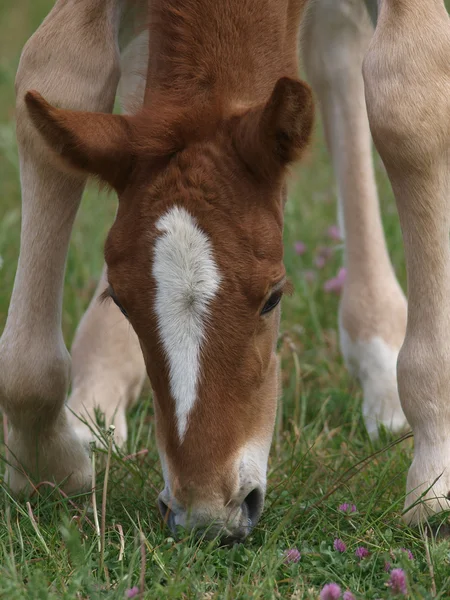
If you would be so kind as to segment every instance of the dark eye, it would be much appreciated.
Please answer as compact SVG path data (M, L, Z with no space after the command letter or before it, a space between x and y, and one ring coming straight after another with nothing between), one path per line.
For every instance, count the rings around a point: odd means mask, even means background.
M267 314L273 310L279 303L282 297L282 291L280 290L278 291L272 293L272 294L265 304L261 312L261 316Z
M109 294L111 298L116 305L125 317L126 318L128 319L128 315L127 311L126 311L118 300L112 287L110 285L109 290Z

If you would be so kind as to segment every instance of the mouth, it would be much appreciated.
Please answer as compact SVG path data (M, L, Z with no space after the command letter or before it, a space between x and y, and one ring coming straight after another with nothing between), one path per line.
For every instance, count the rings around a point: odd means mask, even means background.
M204 519L198 519L197 522L187 526L188 530L195 530L196 537L203 537L208 540L216 538L220 538L220 542L221 546L230 546L234 544L243 542L251 532L257 523L262 511L264 500L264 493L259 487L252 490L245 498L241 505L232 510L228 515L228 519L212 521L206 527ZM158 506L164 522L169 528L174 537L178 537L180 526L185 528L185 525L181 526L177 521L176 513L167 502L163 499L161 494L158 499ZM236 511L240 512L239 518Z

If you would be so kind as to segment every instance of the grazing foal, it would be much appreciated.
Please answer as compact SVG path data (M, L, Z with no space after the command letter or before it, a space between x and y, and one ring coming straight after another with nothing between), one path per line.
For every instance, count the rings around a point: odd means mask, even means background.
M313 122L312 93L298 78L298 31L304 0L282 1L235 0L224 3L199 0L183 2L163 0L149 4L149 57L143 105L133 117L60 109L51 104L81 104L80 90L73 90L64 103L35 74L25 77L31 46L26 47L18 76L19 100L18 131L24 175L24 194L33 205L23 218L27 228L10 316L2 344L2 358L10 365L2 371L2 402L11 422L10 450L16 468L11 470L10 481L15 492L27 485L20 464L35 477L68 477L68 489L88 487L90 476L80 443L75 437L64 408L68 369L60 332L61 278L71 223L86 174L95 175L118 192L119 208L105 245L108 287L105 294L119 307L137 334L154 394L158 446L166 485L160 497L160 508L171 526L206 527L232 540L244 538L261 514L266 484L266 470L279 390L276 346L282 293L289 288L284 270L282 237L286 170L306 146ZM50 302L43 287L53 287L52 313L43 329L22 328L21 319L36 321L35 304ZM87 81L85 95L99 94L97 108L110 111L115 90L92 90ZM91 22L106 28L117 10L112 2L103 2L103 11ZM93 32L84 45L87 56L73 59L89 62L95 51L86 47L101 37L104 45L113 32ZM43 27L53 27L68 4L60 3ZM102 49L106 66L112 48ZM35 356L23 351L27 339ZM36 274L30 290L29 272Z
M72 394L68 403L75 413L91 419L96 405L115 423L121 442L126 438L125 407L138 396L146 368L154 393L158 445L166 484L159 505L170 526L207 527L230 540L245 538L261 514L278 389L276 345L280 297L287 287L282 259L282 231L286 168L305 148L313 121L310 89L298 80L297 35L305 0L155 0L149 4L148 54L144 87L135 75L147 34L129 38L148 5L134 0L60 0L24 49L17 77L17 125L23 198L21 253L7 322L0 344L0 405L10 419L11 486L17 493L34 480L54 478L70 491L89 488L89 463L83 444L90 431L65 408L70 362L61 334L62 281L70 233L87 174L95 175L117 191L120 206L104 250L107 266L99 286L123 312L138 336L133 337L115 305L91 304L78 330L72 351ZM405 239L410 295L408 331L398 366L401 403L416 436L415 458L407 482L407 507L427 488L427 503L407 513L412 522L446 506L450 487L446 360L450 355L447 301L449 288L448 131L449 84L446 66L450 48L448 20L442 0L379 0L380 19L369 51L370 25L362 0L315 0L305 21L304 64L319 98L339 186L341 220L345 230L348 279L341 305L341 341L346 362L363 384L365 423L374 435L380 421L395 430L406 424L396 389L395 364L405 331L405 302L392 270L383 237L370 156L370 141L361 74L362 56L371 129L394 187ZM134 116L111 116L119 77L125 102L144 98Z

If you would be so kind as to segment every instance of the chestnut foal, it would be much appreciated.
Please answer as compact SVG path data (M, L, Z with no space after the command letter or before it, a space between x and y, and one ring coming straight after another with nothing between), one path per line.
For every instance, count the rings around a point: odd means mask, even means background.
M119 196L118 214L105 244L107 295L120 309L137 334L154 394L158 446L166 484L158 502L170 525L203 528L232 540L244 538L261 515L266 484L266 470L279 388L276 350L281 296L288 286L284 269L282 237L286 170L306 146L314 119L310 88L298 79L297 36L304 0L282 1L235 0L228 2L156 0L149 5L149 55L143 104L134 116L110 115L119 75L117 32L126 7L115 0L76 3L59 2L24 50L17 79L18 123L24 204L22 250L8 322L1 342L1 402L11 424L10 447L13 465L9 483L15 492L27 486L26 470L30 477L63 480L68 491L90 487L89 461L64 405L70 364L61 336L61 290L68 239L86 175L94 175L111 186ZM74 390L70 407L94 406L100 398L111 400L110 417L138 393L143 371L138 346L116 308L95 305L91 312L107 311L91 331L92 313L81 325L74 349ZM91 391L88 372L103 360L107 370ZM98 353L112 341L105 358ZM54 105L99 111L66 110ZM118 432L126 438L125 421ZM106 388L96 397L99 384Z
M70 232L87 175L95 175L117 191L120 206L104 250L107 266L97 292L105 290L120 309L93 301L80 325L73 345L71 410L90 420L97 405L116 425L120 440L126 439L125 408L138 396L146 368L154 393L158 445L166 484L159 504L170 525L206 528L231 540L245 538L261 514L278 389L276 343L279 320L279 302L286 285L282 256L282 227L286 167L300 155L308 140L313 112L309 88L298 80L297 33L305 0L234 0L224 3L201 0L155 0L149 5L150 31L144 90L136 73L146 34L130 40L133 21L141 19L148 2L117 0L60 1L25 47L17 76L17 122L23 198L21 253L7 322L0 344L0 404L10 420L10 486L18 493L32 480L53 478L71 491L89 488L89 463L83 444L91 432L65 408L70 362L61 334L62 281ZM416 437L416 451L407 486L407 507L427 488L427 502L407 513L412 522L448 506L447 402L448 293L447 136L445 129L448 89L444 59L450 46L448 18L441 0L379 0L380 19L363 67L371 128L393 184L404 231L410 289L408 332L398 367L401 402ZM341 304L341 340L346 361L363 384L365 421L373 435L380 421L395 430L406 424L396 390L395 364L405 329L406 305L387 256L370 159L370 140L360 70L370 37L370 26L362 0L315 0L306 21L304 50L307 72L318 93L337 176L349 278ZM110 116L120 76L124 96L144 99L134 116ZM127 318L138 336L130 335Z

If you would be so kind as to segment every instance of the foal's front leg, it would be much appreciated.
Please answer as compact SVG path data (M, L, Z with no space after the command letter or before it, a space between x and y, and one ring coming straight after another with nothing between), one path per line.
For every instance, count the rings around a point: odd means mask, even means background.
M450 35L449 18L442 0L382 0L378 26L364 63L367 106L374 140L386 166L395 194L403 233L408 279L408 320L406 337L398 359L398 379L400 396L403 408L414 433L415 451L407 481L406 520L414 522L423 519L428 513L450 508L450 250L449 243L450 221L450 67ZM413 506L424 493L426 502Z
M406 327L406 300L394 273L387 250L382 225L372 160L371 138L365 104L362 71L362 62L373 31L363 0L316 0L311 2L305 22L304 58L309 78L319 100L329 147L337 180L340 222L345 239L345 262L347 277L341 300L339 324L341 349L350 372L360 381L363 388L363 414L368 432L373 436L377 436L379 423L396 432L407 425L400 403L397 389L396 366L398 352L403 341Z
M53 479L59 483L64 481L66 490L79 490L89 486L90 472L88 457L69 423L64 405L69 381L70 361L61 332L62 293L66 255L71 231L84 186L84 180L63 171L31 123L24 104L24 94L31 89L36 89L53 104L72 108L107 112L112 110L119 74L116 40L121 0L87 0L75 3L59 0L47 18L25 46L16 79L17 105L17 133L20 159L22 194L22 224L20 257L6 325L0 343L0 405L9 418L11 429L9 440L10 456L9 483L15 492L28 487L28 474L32 480Z

